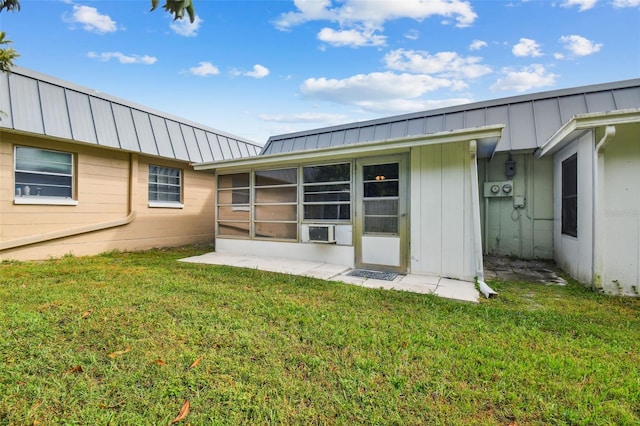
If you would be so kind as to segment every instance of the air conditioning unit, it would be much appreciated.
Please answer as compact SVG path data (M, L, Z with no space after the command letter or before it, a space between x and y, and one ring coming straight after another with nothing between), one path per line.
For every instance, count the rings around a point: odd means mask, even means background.
M335 243L335 225L330 225L320 224L318 225L309 225L309 242L320 243Z

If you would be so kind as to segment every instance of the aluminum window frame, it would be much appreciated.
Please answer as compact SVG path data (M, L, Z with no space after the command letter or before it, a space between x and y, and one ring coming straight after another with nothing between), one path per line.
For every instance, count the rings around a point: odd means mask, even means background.
M77 174L76 163L76 154L72 152L22 145L15 145L13 152L13 190L14 204L53 205L78 205L76 187ZM58 163L69 167L70 173L44 171L24 168L19 168L19 150L26 150L42 152L48 152L68 156L69 163ZM22 182L18 179L18 174L26 174L34 176L49 177L60 177L69 179L69 184ZM68 188L69 192L69 196L50 195L41 195L42 187L49 187ZM46 163L46 161L38 159L32 161L39 163Z
M148 206L152 208L183 208L184 186L184 174L183 170L179 168L156 164L148 164ZM158 182L151 182L152 170L154 167L160 170L165 169L179 172L177 176L180 183ZM152 198L152 193L160 194L163 193L159 190L161 186L173 188L178 188L178 200L164 200ZM156 176L160 177L162 176L171 179L177 177L172 175L155 173ZM156 191L152 191L151 186L156 185ZM167 194L173 194L170 192L163 192Z

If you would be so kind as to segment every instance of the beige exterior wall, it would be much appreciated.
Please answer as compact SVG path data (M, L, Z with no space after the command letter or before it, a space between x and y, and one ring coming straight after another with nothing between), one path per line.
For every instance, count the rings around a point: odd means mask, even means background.
M2 248L27 239L54 233L73 233L83 228L97 227L129 220L128 224L33 244L0 250L0 260L8 259L27 260L62 256L66 254L89 255L112 250L133 250L198 243L214 243L215 179L213 174L195 171L186 163L148 157L116 150L63 142L44 138L0 132L0 244ZM16 145L50 149L73 153L75 164L75 198L78 202L77 206L59 205L14 205L14 149ZM182 192L184 208L151 208L148 202L148 164L178 168L182 170Z

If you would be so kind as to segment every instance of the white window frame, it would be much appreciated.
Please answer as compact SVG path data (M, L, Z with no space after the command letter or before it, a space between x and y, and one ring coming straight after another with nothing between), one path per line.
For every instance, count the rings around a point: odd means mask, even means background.
M148 207L153 208L169 208L180 209L184 208L184 204L182 203L183 197L183 170L178 168L155 164L149 164L148 167ZM151 200L151 191L149 188L150 184L161 185L179 188L179 201L155 200ZM168 169L178 171L179 184L151 182L150 177L152 173L152 167ZM169 176L173 178L175 176Z
M75 194L75 155L69 152L28 146L16 145L14 148L13 183L14 205L68 205L73 206L78 205L78 201L74 198ZM19 149L43 151L52 152L69 156L71 173L70 174L64 173L45 172L23 169L18 170L18 160L17 155ZM32 189L27 183L17 189L16 175L19 173L26 173L44 176L62 176L70 178L70 185L71 197L51 196L42 196L35 192L37 185ZM30 193L26 194L27 190Z

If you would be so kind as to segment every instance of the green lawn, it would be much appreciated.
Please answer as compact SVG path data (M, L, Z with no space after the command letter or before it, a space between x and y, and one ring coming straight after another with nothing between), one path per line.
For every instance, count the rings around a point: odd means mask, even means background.
M191 409L179 424L363 424L367 425L478 424L554 424L640 424L640 299L609 297L595 294L573 283L564 287L490 281L500 297L471 304L422 295L371 289L308 278L227 267L179 263L175 260L204 252L203 248L191 247L138 253L111 253L94 257L70 257L42 262L5 262L0 265L0 424L169 425L188 400Z

